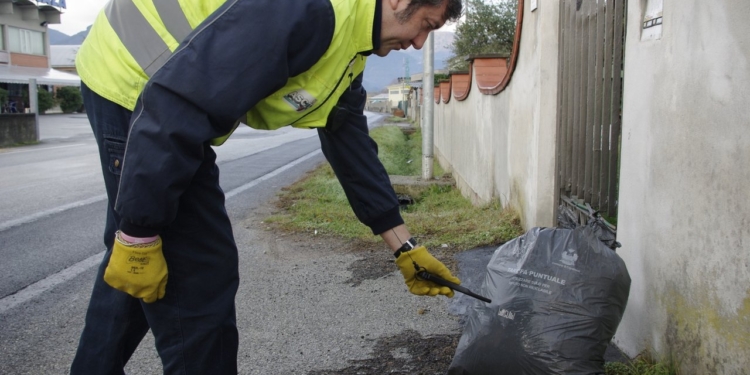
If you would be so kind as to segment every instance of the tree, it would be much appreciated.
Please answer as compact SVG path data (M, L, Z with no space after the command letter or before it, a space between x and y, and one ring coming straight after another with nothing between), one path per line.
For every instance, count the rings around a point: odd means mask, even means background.
M515 36L517 17L517 0L465 0L466 9L464 18L457 25L455 38L452 46L453 56L448 62L449 70L468 70L468 64L466 60L470 55L487 54L510 54L512 50Z
M66 86L67 87L62 87L57 90L57 98L60 102L60 106L61 110L65 113L71 113L76 111L80 109L83 104L82 96L80 91L78 87Z
M42 88L37 85L37 109L39 114L44 114L48 110L52 108L55 104L55 100L52 94L46 88ZM27 105L31 106L30 105L29 95L29 91L28 84L22 88L22 96L21 94L22 101L18 110L19 112L23 113Z
M0 106L4 106L8 100L8 92L6 89L0 88Z
M55 103L52 93L44 89L40 89L37 93L37 99L38 112L43 115L45 112L53 107Z

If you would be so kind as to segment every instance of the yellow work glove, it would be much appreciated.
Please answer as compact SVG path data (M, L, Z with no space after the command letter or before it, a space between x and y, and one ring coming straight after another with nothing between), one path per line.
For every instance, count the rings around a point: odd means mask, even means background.
M405 280L410 292L416 295L427 295L431 296L442 295L453 297L454 291L448 287L439 285L422 279L415 274L419 271L424 270L440 277L455 284L460 284L460 280L451 274L445 265L430 254L424 246L420 246L411 250L402 252L396 260L396 262Z
M104 279L107 284L116 289L124 292L147 303L151 303L164 297L167 280L167 266L162 251L162 242L160 237L151 242L143 244L131 244L122 239L118 230L112 250L112 254L104 274Z

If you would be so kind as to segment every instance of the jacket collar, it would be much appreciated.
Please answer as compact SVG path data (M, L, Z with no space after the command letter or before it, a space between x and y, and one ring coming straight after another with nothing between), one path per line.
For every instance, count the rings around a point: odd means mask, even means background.
M373 29L372 38L372 50L376 50L380 48L381 40L380 41L382 22L382 0L376 0L376 5L375 9Z
M354 42L356 50L360 52L368 52L378 48L380 44L381 14L382 0L358 0L355 5L354 16L356 20L353 35L362 35L362 38L357 38Z

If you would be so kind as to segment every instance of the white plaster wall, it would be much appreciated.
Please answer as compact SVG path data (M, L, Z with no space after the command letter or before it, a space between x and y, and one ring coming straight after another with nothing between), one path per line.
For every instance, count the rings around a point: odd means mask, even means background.
M685 374L750 374L750 202L750 22L750 3L746 0L663 0L663 26L661 39L642 41L640 24L647 1L629 1L625 64L620 188L619 197L618 240L624 245L618 252L627 263L632 280L629 303L615 341L632 356L649 347L662 356L674 355L681 363Z
M482 95L473 85L466 101L458 101L452 98L448 104L441 103L435 105L435 153L442 166L451 171L460 190L476 204L485 204L495 197L495 182L492 176L498 175L507 176L507 163L496 163L495 153L507 150L507 137L502 129L507 129L507 101L506 97Z
M518 211L525 227L554 226L554 168L557 92L557 36L559 13L558 1L545 1L532 13L526 0L520 51L515 71L506 90L496 95L482 95L473 83L466 101L460 102L453 99L447 104L442 103L435 106L435 153L442 166L452 172L462 193L479 204L496 199Z
M537 226L554 226L555 151L556 147L557 109L559 1L539 2L537 10L530 12L530 1L526 1L519 58L510 84L507 89L510 102L509 107L510 120L508 157L510 164L510 179L511 198L514 207L519 207L525 229Z

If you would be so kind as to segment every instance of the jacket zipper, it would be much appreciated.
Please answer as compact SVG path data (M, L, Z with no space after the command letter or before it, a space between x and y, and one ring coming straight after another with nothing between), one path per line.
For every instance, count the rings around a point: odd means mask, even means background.
M355 62L357 55L355 55L350 61L347 67L334 87L324 101L314 109L291 123L288 125L292 125L300 121L320 108L327 102L336 91L339 86L346 76L348 71L349 73L350 81L353 74L352 72L349 72ZM350 82L351 85L351 80Z

